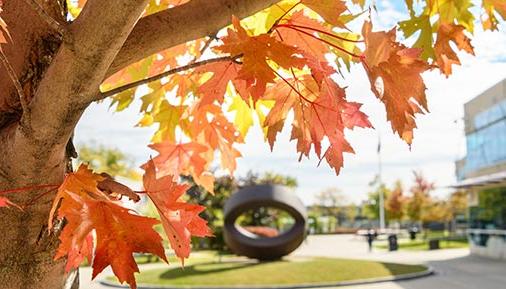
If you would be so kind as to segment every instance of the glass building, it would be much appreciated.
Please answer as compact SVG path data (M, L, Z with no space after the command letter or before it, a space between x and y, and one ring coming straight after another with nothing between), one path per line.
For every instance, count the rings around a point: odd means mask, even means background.
M506 79L505 79L465 104L465 126L467 155L463 159L456 162L456 173L458 182L454 187L467 190L469 198L469 227L468 234L471 246L471 253L494 258L506 259Z

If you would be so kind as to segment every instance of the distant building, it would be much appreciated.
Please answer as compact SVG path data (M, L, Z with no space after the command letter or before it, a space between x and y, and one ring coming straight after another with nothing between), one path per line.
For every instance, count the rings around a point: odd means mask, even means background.
M506 78L465 104L465 128L467 155L463 159L456 162L456 173L458 182L455 186L469 192L469 227L468 234L473 254L502 259L506 259Z

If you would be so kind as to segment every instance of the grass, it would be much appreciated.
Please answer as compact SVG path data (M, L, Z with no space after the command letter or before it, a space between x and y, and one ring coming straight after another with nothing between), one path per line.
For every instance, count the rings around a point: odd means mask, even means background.
M198 262L219 260L224 257L230 256L230 253L214 251L206 250L202 250L200 251L196 251L192 252L192 258L185 260L185 264L193 264L194 262ZM156 256L149 254L140 254L138 255L134 255L134 259L138 265L154 263L166 263ZM171 254L166 257L169 259L170 264L179 264L180 260ZM89 267L90 265L86 260L79 266L84 267Z
M400 240L398 244L399 250L405 250L420 251L429 250L428 240L413 240L415 241L407 240ZM440 249L447 249L468 248L469 246L467 238L462 240L449 240L451 241L444 240L440 241L439 246L440 244ZM374 245L375 248L382 249L388 249L388 243L383 241L378 241L378 243Z
M171 265L172 267L141 271L136 277L138 283L176 286L210 286L267 285L283 285L307 283L326 283L397 275L424 271L427 267L416 265L407 265L357 260L322 258L311 258L283 260L270 262L257 262L231 257L224 257L220 263L215 256L211 258L207 257L201 258L189 258L192 263L188 263L184 269ZM113 276L108 280L116 280Z

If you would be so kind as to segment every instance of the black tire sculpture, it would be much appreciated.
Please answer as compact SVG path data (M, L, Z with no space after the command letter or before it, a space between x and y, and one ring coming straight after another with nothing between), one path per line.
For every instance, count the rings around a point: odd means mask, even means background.
M307 218L306 208L295 194L283 186L275 185L259 185L246 187L233 194L225 204L224 213L224 239L227 245L235 254L257 259L262 260L275 260L287 255L299 247L305 238ZM262 238L246 230L235 223L237 218L242 214L250 210L256 209L262 207L273 207L285 211L293 217L295 224L287 231L275 237L267 238Z

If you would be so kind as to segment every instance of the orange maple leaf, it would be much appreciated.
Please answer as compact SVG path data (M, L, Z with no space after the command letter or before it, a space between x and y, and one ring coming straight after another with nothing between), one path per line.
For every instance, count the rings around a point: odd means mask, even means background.
M486 17L483 19L482 17L482 22L484 30L498 30L497 27L499 22L494 12L495 10L503 20L506 20L506 2L503 0L483 0L482 5L485 11Z
M212 160L212 154L209 153L209 147L205 145L195 142L182 143L176 144L170 141L163 141L165 142L150 145L149 147L159 152L159 155L154 158L153 160L161 175L170 175L176 177L183 175L192 176L195 182L203 187L208 191L213 193L214 185L214 177L210 172L206 171L209 164ZM142 166L142 168L146 169L147 163Z
M104 180L105 178L97 174L95 174L90 170L82 163L76 172L68 174L65 178L62 184L58 189L57 194L53 202L48 221L48 229L52 230L54 217L60 203L64 198L68 198L70 192L81 197L88 196L98 198L106 198L106 194L98 189L98 183Z
M366 70L370 80L371 88L374 93L385 105L387 113L387 117L390 121L393 129L406 143L411 144L413 137L413 129L416 128L415 117L415 113L423 113L422 108L428 111L426 97L425 93L426 87L421 76L422 73L430 68L428 64L420 58L421 53L421 49L412 48L408 48L396 41L396 32L394 28L388 32L373 32L371 23L365 21L362 32L365 40L366 48L362 62Z
M302 68L304 61L296 56L298 49L278 41L275 37L268 34L263 34L256 36L250 36L246 30L241 26L240 21L237 17L233 16L232 21L235 30L228 29L228 34L222 38L223 44L215 48L216 51L230 54L232 56L242 56L242 65L237 78L245 80L250 94L254 101L262 97L265 92L267 83L273 83L276 76L268 61L271 60L281 67L288 69L294 67Z
M169 141L149 145L149 147L159 152L159 155L153 159L155 165L160 171L161 175L169 175L176 176L183 175L200 174L204 172L207 166L208 162L204 157L204 155L209 149L208 147L196 142L180 143L176 144ZM147 164L142 166L145 168Z
M289 45L294 46L305 52L306 54L310 54L318 59L325 59L325 55L330 52L329 46L323 42L300 31L281 26L277 29L280 40ZM304 15L304 11L298 11L291 16L287 23L303 27L311 28L314 30L318 30L326 32L330 34L332 31L321 23ZM307 33L317 36L317 34L308 30Z
M357 109L361 106L355 103L347 103L345 95L345 91L332 80L331 75L336 71L328 63L308 58L307 62L313 74L285 79L274 86L267 94L266 99L275 100L275 105L267 116L264 124L268 129L267 136L272 147L277 133L282 129L282 124L290 110L294 110L294 120L292 126L291 139L297 139L297 150L301 155L309 156L312 147L320 160L326 158L330 166L335 169L337 175L342 165L342 154L346 152L353 153L351 146L345 141L343 131L345 127L352 128L356 126L369 127L368 117ZM322 142L326 137L330 145L322 157Z
M216 101L221 105L223 102L227 87L231 81L234 87L241 97L249 104L249 94L246 81L237 78L241 69L241 65L232 61L225 61L223 62L212 63L202 66L195 70L196 73L205 73L209 72L213 73L212 77L198 88L198 93L201 97L199 103L199 107L209 105Z
M227 169L232 173L235 171L236 165L236 159L241 156L240 152L233 147L233 144L244 141L235 127L223 114L219 106L210 105L205 108L207 109L194 110L193 119L191 126L192 138L198 140L199 143L205 143L213 150L219 150L221 154L222 166Z
M341 0L301 0L301 3L308 7L317 13L327 22L335 26L342 28L346 28L343 22L339 18L340 15L347 10L346 3Z
M68 255L67 271L78 266L86 256L91 262L92 243L89 236L93 230L96 235L96 247L92 265L94 278L105 268L110 265L115 275L121 283L127 282L132 288L136 288L134 272L140 272L133 256L133 252L152 253L166 261L164 250L161 243L162 239L152 227L159 222L155 219L130 214L129 209L120 206L109 200L101 199L95 199L89 196L75 194L68 191L58 211L58 218L68 221L59 237L61 242L56 254L55 259ZM142 232L142 234L135 233Z
M145 190L148 196L152 200L160 215L163 226L171 245L178 257L184 262L184 259L189 257L191 249L191 236L203 237L212 235L206 221L198 215L205 209L205 207L193 204L189 204L183 201L182 197L188 189L190 185L174 183L174 176L166 176L159 178L156 177L156 170L154 161L150 160L146 165L143 180Z
M108 201L104 201L86 200L89 212L93 212L89 217L90 221L94 224L97 242L93 264L93 279L105 268L110 265L115 275L121 283L126 281L134 289L136 288L134 272L140 272L132 254L135 252L146 253L151 253L158 256L162 259L167 262L162 244L162 240L158 233L152 227L160 222L156 219L133 215L125 208Z
M460 61L456 53L450 45L450 41L454 42L458 49L463 50L470 54L474 55L474 50L470 39L464 34L465 26L444 23L439 26L437 34L437 39L434 46L434 49L436 57L436 62L441 72L448 77L452 72L452 64L461 65Z

